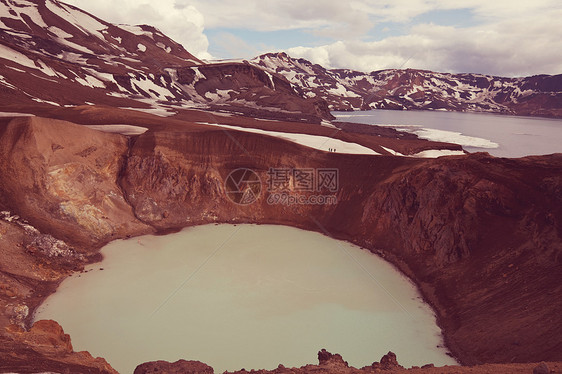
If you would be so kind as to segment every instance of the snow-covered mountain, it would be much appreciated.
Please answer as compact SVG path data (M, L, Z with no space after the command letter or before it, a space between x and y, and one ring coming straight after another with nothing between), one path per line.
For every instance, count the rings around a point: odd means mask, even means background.
M284 53L270 53L259 56L249 62L254 65L283 76L307 98L321 98L327 101L331 110L407 109L432 110L478 111L515 114L520 115L534 115L562 117L562 75L551 76L543 75L521 78L506 78L477 74L452 74L410 69L391 69L365 73L351 70L339 69L330 70L306 60L293 58Z
M144 25L134 26L111 24L75 7L56 0L0 0L0 101L5 108L41 103L46 105L59 106L93 104L123 107L145 107L165 109L173 113L174 108L206 108L245 112L264 110L305 119L330 116L324 102L317 99L308 100L297 94L285 80L252 65L240 63L205 63L194 57L181 46L153 27Z
M248 115L318 122L331 117L329 110L405 109L475 111L562 117L562 75L552 76L543 75L524 78L505 78L474 74L449 74L418 70L387 70L365 73L349 70L330 70L303 59L292 58L285 53L265 54L250 61L234 62L202 62L154 27L144 25L134 26L111 24L75 7L56 0L0 0L0 109L14 111L25 106L73 106L91 104L112 106L153 108L173 114L180 108L196 108L231 111Z

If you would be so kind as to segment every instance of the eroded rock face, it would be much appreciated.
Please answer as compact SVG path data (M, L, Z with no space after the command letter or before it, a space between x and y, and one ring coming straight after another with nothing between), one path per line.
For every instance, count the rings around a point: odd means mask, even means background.
M118 234L142 231L144 226L136 220L117 183L123 158L128 148L127 139L123 136L99 132L61 121L31 118L16 119L0 129L0 158L4 161L0 165L2 195L1 199L8 208L28 218L38 230L56 233L56 239L84 245L90 245L114 238ZM30 246L39 250L57 247L59 251L66 251L65 245L55 246L54 239L43 236L36 238ZM49 217L50 222L44 222L43 217Z
M327 351L325 350L327 349L322 349L322 350L318 352L318 361L320 366L342 366L347 367L349 366L347 362L343 360L342 356L339 354L333 354Z
M73 348L68 334L65 334L61 326L57 322L50 320L42 320L34 323L30 330L27 332L16 331L14 335L21 339L21 341L34 346L40 352L69 354L73 352Z
M65 334L61 326L53 320L42 320L34 323L29 332L15 325L8 326L0 335L0 355L2 359L0 363L0 370L11 372L33 372L37 371L87 373L118 374L103 358L94 358L87 352L74 352L72 346L69 335Z
M390 351L388 353L381 358L380 362L374 362L371 366L371 368L375 369L388 370L392 370L403 369L403 367L398 363L396 354Z

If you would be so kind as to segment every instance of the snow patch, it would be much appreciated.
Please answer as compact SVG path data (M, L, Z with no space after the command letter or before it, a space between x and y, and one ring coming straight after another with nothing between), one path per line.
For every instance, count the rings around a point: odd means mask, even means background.
M382 146L380 147L382 148L388 152L395 156L404 156L403 154L392 149Z
M46 1L45 3L48 9L55 14L64 19L86 34L96 37L105 41L103 34L99 31L107 29L107 27L89 15L80 10L71 7L63 3L50 1Z
M163 43L161 42L157 42L156 45L157 46L165 51L165 52L170 53L171 53L172 49L171 47L167 46Z
M254 133L276 137L291 141L308 147L325 151L329 151L329 149L336 149L336 153L353 154L381 155L380 154L371 149L355 143L345 142L341 140L323 136L304 134L289 133L270 131L253 128L248 128L236 126L218 124L208 123L201 123L209 125L217 126L229 129Z
M274 79L272 75L272 74L267 71L264 70L264 71L267 75L268 76L273 90L275 90L275 86Z
M64 51L63 50L61 59L62 59L69 62L82 65L88 65L87 60L82 54L78 54L73 52Z
M92 76L88 75L87 74L84 78L78 77L75 78L76 82L80 83L81 85L93 88L105 88L106 86L103 81L100 80Z
M45 74L52 77L58 77L58 75L50 66L46 65L43 61L37 59L36 64L40 65L40 70Z
M58 38L65 39L74 37L73 36L73 35L68 33L65 31L55 26L51 26L46 29L53 34Z
M438 149L431 150L427 150L411 155L405 155L399 152L389 148L382 146L381 147L385 150L395 156L405 157L422 158L435 158L445 156L456 156L466 154L462 151L454 150L436 150Z
M218 101L231 98L230 97L230 93L234 91L232 90L222 90L216 89L216 93L210 92L206 92L204 96L206 98L212 101Z
M0 44L0 58L1 58L15 62L18 64L34 69L38 69L34 61L29 58L25 55L2 44Z
M0 57L5 59L10 60L20 65L33 69L42 71L45 74L51 76L59 76L55 71L40 60L34 61L25 55L4 45L0 44Z
M118 133L123 135L130 136L139 135L144 133L149 129L147 128L138 126L122 124L112 124L108 125L85 125L85 127L99 131L113 133Z
M146 53L147 48L144 44L140 43L137 46L137 50L144 53L145 51Z
M336 129L338 128L331 123L331 122L326 120L322 120L320 124L323 126L332 128Z
M141 26L137 25L136 25L119 24L118 27L135 35L140 36L147 36L151 38L152 39L154 39L153 34L152 32L147 31L143 30Z
M422 125L390 124L380 124L372 124L381 127L390 127L403 132L413 133L422 139L434 141L458 144L462 146L480 148L485 148L489 149L498 148L498 144L490 140L482 138L465 135L459 132L420 127ZM341 118L346 116L337 116Z
M176 113L175 111L171 111L164 108L152 107L154 108L142 108L124 107L119 108L122 109L138 111L158 116L163 117L169 117L175 115ZM142 100L137 100L140 101Z
M338 83L335 88L330 88L327 92L327 93L338 96L349 97L361 97L361 96L351 91L348 91L342 84Z
M1 74L0 77L0 84L12 89L17 89L17 87L10 83L6 81L4 77Z
M159 86L154 82L147 78L146 80L137 79L131 82L135 84L139 88L146 92L154 98L160 99L164 99L168 96L173 98L174 96L167 88Z
M422 128L411 131L415 133L419 138L423 139L458 144L463 146L489 149L498 148L498 144L487 139L486 139L464 135L459 132L450 131L427 128Z
M206 76L202 73L200 71L197 67L192 67L192 68L195 72L195 78L193 84L197 83L198 81L202 79L206 79Z
M24 113L10 112L0 112L0 117L33 117L36 115Z
M58 38L54 38L57 42L75 50L83 53L90 54L94 54L94 52L88 48L68 40L65 38L56 37ZM63 53L65 53L64 50Z
M40 103L44 103L55 106L59 106L60 107L61 105L55 102L44 100L36 98L31 98L32 100Z
M18 72L25 73L26 73L26 71L21 69L15 68L17 67L7 66L10 69Z
M30 17L31 21L35 24L43 28L47 28L48 26L44 21L38 9L36 4L32 2L28 2L26 6L22 7L20 6L24 4L15 4L15 6L5 8L0 14L4 17L15 19L19 19L27 24L31 27L24 19L21 14L25 14ZM7 9L10 9L18 14L15 18L7 10ZM21 12L20 9L24 9Z
M462 151L454 150L426 150L413 155L408 156L410 157L419 158L436 158L444 156L455 156L464 155L466 154Z
M217 93L210 92L206 92L204 96L206 98L211 101L217 101L221 98L220 97Z

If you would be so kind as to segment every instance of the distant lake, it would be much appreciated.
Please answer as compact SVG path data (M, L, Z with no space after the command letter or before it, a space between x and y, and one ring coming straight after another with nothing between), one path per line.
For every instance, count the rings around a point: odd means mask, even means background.
M354 112L333 112L339 121L369 124L386 125L405 131L415 133L422 138L452 142L463 145L464 149L470 152L484 151L499 157L521 157L531 155L542 155L562 152L562 120L533 117L524 117L482 113L471 113L436 111L409 111L373 110Z
M216 374L227 370L275 368L281 363L289 367L317 362L317 352L323 348L342 355L352 366L361 367L378 360L389 351L396 352L400 365L409 366L430 363L441 365L456 363L446 352L433 312L422 300L415 286L392 266L377 256L356 246L315 233L284 226L264 225L205 225L164 236L150 236L114 241L102 249L103 262L89 266L86 273L76 274L64 281L57 292L38 309L34 319L55 319L70 334L75 351L87 350L95 356L103 356L120 373L131 373L138 364L154 360L199 360L213 366Z

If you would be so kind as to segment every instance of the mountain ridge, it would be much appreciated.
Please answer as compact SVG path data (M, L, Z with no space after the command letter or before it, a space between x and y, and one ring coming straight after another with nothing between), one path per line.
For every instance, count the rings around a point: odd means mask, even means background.
M0 0L0 99L0 107L11 103L15 106L37 103L53 106L72 106L88 104L168 110L173 113L182 108L197 108L223 110L253 114L258 109L272 117L283 117L318 123L323 119L333 118L322 100L302 98L284 79L253 66L238 63L220 64L208 64L194 57L181 46L150 25L132 26L111 24L77 8L55 0L41 0L34 2L23 0ZM49 89L54 83L56 90Z
M61 106L91 104L167 110L172 113L183 107L219 110L255 115L267 113L270 118L284 117L316 123L333 119L329 112L333 110L364 110L377 109L469 111L562 118L562 75L541 75L519 78L508 78L469 73L455 74L413 69L388 69L365 73L348 69L327 69L304 59L293 58L283 52L265 54L250 60L206 62L198 59L156 28L146 25L117 25L106 22L71 5L55 0L0 0L0 73L0 98L18 105L36 103ZM57 84L57 91L44 89L45 81Z
M411 110L443 110L497 113L519 115L531 115L551 117L562 117L562 75L540 75L518 78L508 78L489 75L469 73L443 73L417 69L386 69L367 73L346 69L328 69L304 59L291 57L284 52L261 55L247 62L284 76L292 84L300 89L305 96L322 98L328 102L330 110L342 111L380 109Z

